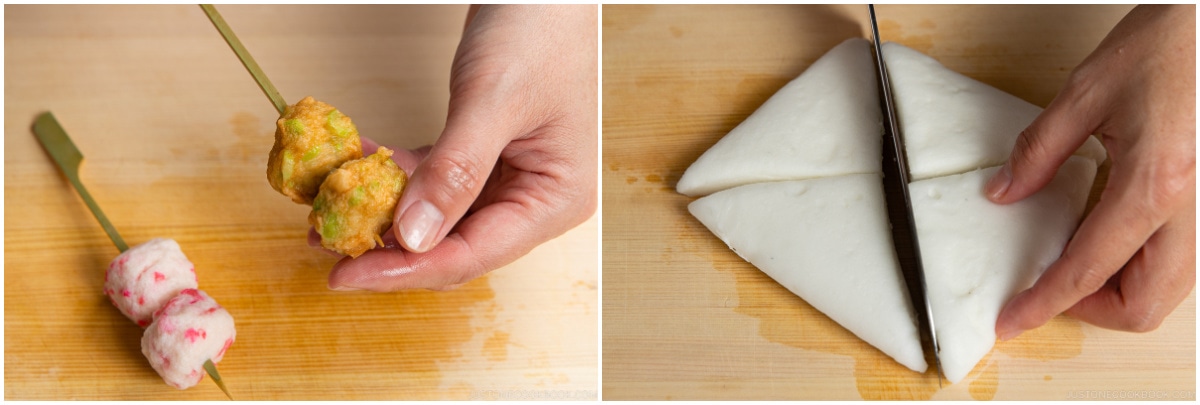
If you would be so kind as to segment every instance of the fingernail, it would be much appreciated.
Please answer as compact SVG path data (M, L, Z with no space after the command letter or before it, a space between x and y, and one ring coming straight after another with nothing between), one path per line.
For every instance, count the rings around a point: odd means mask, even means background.
M444 216L435 206L427 201L421 200L409 206L401 216L399 223L400 229L400 234L407 246L411 247L418 252L423 252L428 250L444 221Z
M997 200L1003 196L1011 185L1012 179L1012 171L1009 163L1006 162L1001 168L988 182L985 187L985 193L993 200Z
M1001 341L1007 341L1013 339L1025 331L1017 329L1018 330L1005 330L999 333L998 336Z
M343 292L352 291L361 291L361 289L342 285L337 285L339 286L330 286L328 287L330 290Z

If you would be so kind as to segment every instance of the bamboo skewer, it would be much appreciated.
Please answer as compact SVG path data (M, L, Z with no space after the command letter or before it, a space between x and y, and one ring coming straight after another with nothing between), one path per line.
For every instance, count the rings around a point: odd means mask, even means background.
M281 116L284 114L287 104L274 86L251 55L213 5L209 4L201 4L200 6L215 27L257 83L262 91L269 99ZM216 371L215 367L210 361L205 363L205 368L221 388L225 390L224 385Z
M82 152L73 143L65 131L49 111L36 117L33 127L34 134L63 173L75 188L119 251L124 253L129 247L119 234L79 179L79 168L83 160ZM226 388L213 362L209 358L203 366L210 376L223 392L232 400L232 396Z
M287 104L259 66L212 4L201 4L200 6L245 67L253 77L266 96L270 99L280 115L284 114Z

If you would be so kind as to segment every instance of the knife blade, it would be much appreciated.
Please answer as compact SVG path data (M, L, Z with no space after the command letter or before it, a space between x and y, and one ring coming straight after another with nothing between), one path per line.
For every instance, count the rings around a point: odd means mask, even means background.
M917 319L923 345L932 349L939 387L943 384L939 349L932 310L930 306L920 253L920 247L909 189L910 182L900 127L897 118L888 71L884 61L876 14L873 5L868 5L870 17L880 96L883 125L883 159L885 196L893 233L893 240Z

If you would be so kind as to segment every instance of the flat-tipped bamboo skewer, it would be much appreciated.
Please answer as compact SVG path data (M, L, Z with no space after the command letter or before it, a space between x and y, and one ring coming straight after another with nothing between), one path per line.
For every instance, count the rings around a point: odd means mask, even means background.
M79 168L83 159L83 155L71 140L65 131L49 111L36 117L33 127L35 136L48 152L53 160L75 188L120 252L128 251L128 246L119 234L79 179ZM223 392L232 400L232 397L221 379L213 362L209 358L203 366L210 376Z

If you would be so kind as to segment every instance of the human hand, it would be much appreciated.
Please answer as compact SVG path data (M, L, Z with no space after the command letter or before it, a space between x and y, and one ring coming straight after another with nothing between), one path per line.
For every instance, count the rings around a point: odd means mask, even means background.
M1109 178L1099 202L1081 224L1060 258L1051 265L1033 286L1014 297L1001 312L995 327L1001 341L1043 324L1061 312L1104 328L1143 332L1152 330L1189 295L1195 283L1195 5L1173 6L1140 6L1131 11L1072 73L1066 87L1019 137L1010 159L987 185L985 192L993 202L1004 204L1018 201L1040 190L1052 179L1060 166L1092 133L1098 135L1108 151L1112 163Z
M396 208L392 231L384 236L385 247L371 250L356 259L342 258L328 275L330 289L388 291L417 288L440 289L456 286L516 260L541 243L559 235L590 217L597 206L597 6L497 6L472 6L451 70L450 97L446 127L431 149L397 152L393 159L412 176ZM377 146L364 140L364 152Z

